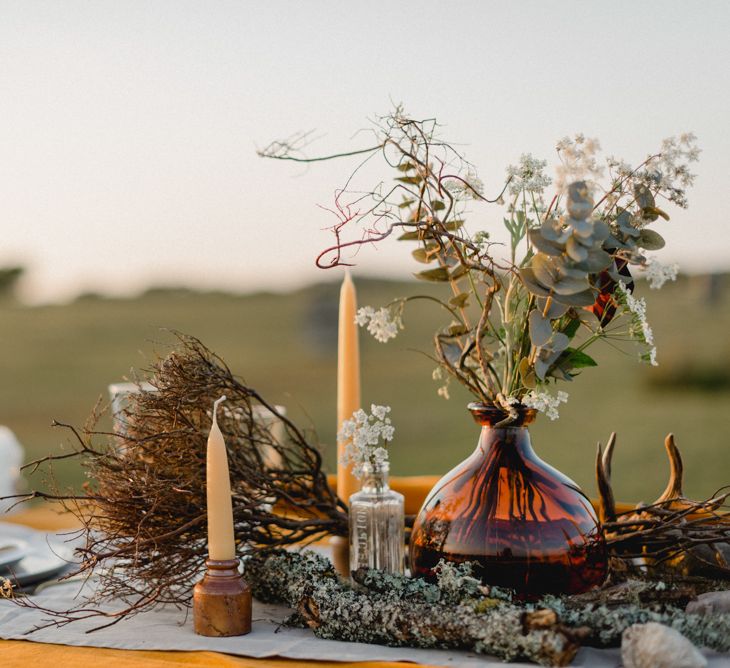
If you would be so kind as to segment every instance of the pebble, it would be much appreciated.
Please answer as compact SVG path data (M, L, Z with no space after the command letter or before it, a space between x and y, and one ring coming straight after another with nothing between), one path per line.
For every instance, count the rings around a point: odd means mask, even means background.
M707 660L691 642L677 631L667 626L653 622L643 624L635 624L626 629L622 635L621 652L624 668L703 668L707 666Z
M714 614L725 614L730 613L730 591L717 591L700 594L695 600L689 602L686 607L686 612L703 615Z

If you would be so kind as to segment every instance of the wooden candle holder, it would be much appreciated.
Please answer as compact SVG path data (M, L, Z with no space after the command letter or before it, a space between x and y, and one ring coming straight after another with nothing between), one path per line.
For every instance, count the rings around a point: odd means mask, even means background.
M237 558L232 560L206 560L207 570L202 580L195 585L193 592L194 629L197 634L207 636L222 637L244 635L251 631L252 615L252 598L250 588L238 571L239 562Z

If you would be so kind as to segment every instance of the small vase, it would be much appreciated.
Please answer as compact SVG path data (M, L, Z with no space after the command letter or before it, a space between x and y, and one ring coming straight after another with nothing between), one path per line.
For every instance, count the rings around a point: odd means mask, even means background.
M384 462L373 465L365 463L361 490L350 496L350 571L353 572L360 568L377 569L395 573L404 573L404 496L388 487L388 464Z
M518 405L518 418L507 426L495 426L508 416L495 406L473 403L468 406L475 420L482 428L477 448L471 456L442 478L431 491L416 519L410 541L410 562L413 575L434 579L434 569L442 558L450 563L475 562L474 575L485 583L513 589L523 598L534 598L544 594L571 594L583 592L601 584L607 575L607 553L604 539L593 505L574 482L538 458L532 448L527 426L535 419L535 410Z

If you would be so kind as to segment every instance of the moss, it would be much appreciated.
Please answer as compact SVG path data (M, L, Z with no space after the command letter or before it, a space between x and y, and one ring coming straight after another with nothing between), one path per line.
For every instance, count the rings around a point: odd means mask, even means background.
M648 604L644 600L671 596L680 588L676 584L636 580L592 593L593 601L588 603L580 597L547 597L536 603L512 602L510 592L494 587L485 587L473 577L467 565L440 564L437 583L373 570L362 570L355 573L356 584L340 579L327 559L312 553L273 552L252 557L247 561L246 574L256 597L262 600L286 603L296 611L289 623L311 628L322 638L398 646L463 649L496 655L506 660L526 659L546 665L567 665L577 650L579 637L583 643L602 647L618 645L623 631L632 624L655 621L675 628L696 644L720 651L730 651L730 615L704 616L685 613L682 608L655 601Z

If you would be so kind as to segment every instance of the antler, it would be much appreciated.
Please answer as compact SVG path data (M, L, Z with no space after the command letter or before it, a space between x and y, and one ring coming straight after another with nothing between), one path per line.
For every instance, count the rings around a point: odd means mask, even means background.
M666 437L664 443L670 463L670 476L667 486L664 491L657 499L654 503L657 504L679 500L684 498L682 490L683 478L683 464L679 450L675 443L673 434L669 433Z
M611 461L616 439L616 433L612 432L607 443L605 451L602 451L602 446L600 442L598 443L596 460L596 474L599 497L599 518L601 523L612 522L616 520L616 510L615 501L611 485Z

